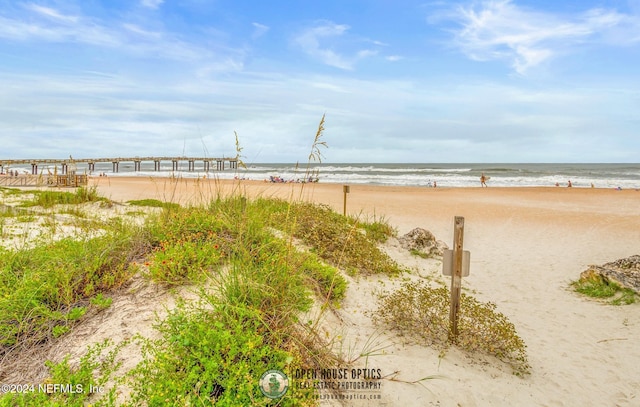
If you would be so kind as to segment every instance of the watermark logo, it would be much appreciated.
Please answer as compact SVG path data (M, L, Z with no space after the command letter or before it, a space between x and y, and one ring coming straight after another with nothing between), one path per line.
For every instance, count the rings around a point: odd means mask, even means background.
M279 370L268 370L261 376L259 384L260 389L264 396L273 399L279 398L285 395L289 387L289 380L286 374Z

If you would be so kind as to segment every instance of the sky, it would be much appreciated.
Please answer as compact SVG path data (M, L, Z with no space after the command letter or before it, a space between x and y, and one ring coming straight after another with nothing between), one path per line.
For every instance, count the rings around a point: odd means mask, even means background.
M245 163L306 163L324 114L322 163L565 162L640 162L640 0L538 0L464 1L364 0L253 0L0 0L0 158L80 158L153 156L236 157L236 133Z

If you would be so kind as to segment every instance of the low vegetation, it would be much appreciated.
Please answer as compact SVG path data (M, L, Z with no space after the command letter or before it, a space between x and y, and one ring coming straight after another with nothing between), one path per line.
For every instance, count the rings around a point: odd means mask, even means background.
M61 335L79 319L93 297L116 288L125 283L136 270L132 265L133 261L144 253L146 244L141 230L113 223L106 234L92 239L68 238L17 251L0 248L0 356L14 347L39 344Z
M588 277L582 278L571 283L574 290L579 293L592 298L603 300L613 305L627 305L635 303L638 299L638 295L632 290L628 288L624 288L617 284L606 280L600 276L593 274Z
M162 208L175 209L180 207L180 205L176 203L170 202L166 202L155 199L144 199L140 200L133 200L127 201L127 204L134 206L153 207Z
M333 265L340 268L353 275L363 274L367 275L376 274L397 275L407 270L399 265L377 247L377 243L393 235L394 231L386 222L359 222L354 219L348 220L327 206L302 202L298 202L288 207L274 211L270 219L271 225L277 228L282 219L294 219L288 232L312 248L312 251Z
M415 338L425 344L443 350L450 346L450 323L449 319L450 303L450 291L444 286L435 288L423 283L405 283L399 290L380 294L379 306L374 318L377 322L397 331L403 335ZM496 311L496 305L492 303L483 303L462 292L460 307L457 338L454 345L470 353L482 353L494 356L511 365L515 374L524 376L530 372L524 341L517 335L514 325L502 314Z
M21 206L28 207L39 206L45 208L50 208L56 205L63 205L67 204L74 205L89 202L99 202L97 201L108 202L106 198L100 197L95 187L78 187L74 193L65 191L37 190L32 190L28 192L34 196L32 200L24 202Z

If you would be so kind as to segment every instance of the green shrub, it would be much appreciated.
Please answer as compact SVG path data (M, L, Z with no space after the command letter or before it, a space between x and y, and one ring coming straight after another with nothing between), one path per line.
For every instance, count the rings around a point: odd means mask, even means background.
M32 406L45 407L83 407L87 405L98 407L111 407L115 406L116 387L106 388L106 384L120 364L114 360L125 342L114 347L110 341L107 340L89 348L81 358L77 368L71 368L68 355L60 363L44 362L49 370L50 375L43 383L35 384L27 392L6 394L0 397L0 407L28 407ZM53 385L60 385L69 386L64 389L55 389ZM112 347L110 351L106 352L108 347Z
M628 305L636 302L638 296L632 289L624 288L614 282L608 281L601 276L596 274L593 274L586 277L583 277L578 280L571 283L575 291L589 297L600 299L610 298L610 304L615 305Z
M274 401L263 396L258 386L261 375L272 368L288 373L296 366L296 356L268 343L268 329L261 321L261 313L241 306L236 309L238 318L228 318L228 314L202 309L189 309L182 304L165 319L158 327L163 336L159 341L144 341L146 358L132 373L132 394L131 401L132 405L163 406L170 405L229 406L265 406L274 405ZM284 406L314 405L313 392L309 390L295 390L292 385L286 395L277 401L277 405Z
M417 336L428 345L444 350L449 344L450 323L449 319L450 303L450 292L445 286L433 288L423 283L406 283L398 290L391 293L385 293L380 296L378 309L374 317L376 321L409 336ZM517 335L514 325L502 314L496 311L496 305L492 303L482 303L462 292L459 312L457 346L461 349L472 353L479 352L491 355L510 364L515 374L521 375L528 374L530 369L527 359L525 342Z
M145 238L139 229L119 229L114 226L104 235L94 239L78 240L68 238L16 252L4 250L0 259L0 354L20 341L33 344L45 341L51 337L61 334L63 328L57 328L55 335L52 331L54 327L62 324L67 325L80 318L79 311L93 295L122 286L135 270L130 267L131 261L146 251ZM60 312L65 310L72 310L69 319Z
M111 306L112 302L112 298L106 297L102 293L98 293L95 297L90 300L90 303L95 306L100 310L106 309L107 308Z

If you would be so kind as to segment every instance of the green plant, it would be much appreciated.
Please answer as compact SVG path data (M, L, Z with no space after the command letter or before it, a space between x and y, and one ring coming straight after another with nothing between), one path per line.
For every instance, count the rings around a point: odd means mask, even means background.
M430 256L426 253L417 249L413 248L411 249L410 250L410 254L416 256L426 259Z
M321 296L332 301L335 306L345 297L347 288L347 282L334 267L324 264L314 254L311 253L303 255L304 259L299 269L303 273L307 275L317 283L318 289Z
M44 190L33 190L34 198L30 201L24 202L20 205L25 207L36 206L40 206L45 208L49 208L59 204L78 204L88 202L106 201L106 198L100 197L95 186L88 188L84 187L80 187L76 189L75 193Z
M170 202L165 202L155 199L144 199L140 200L131 200L126 202L132 206L137 206L156 207L170 209L176 209L180 207L180 205L176 203Z
M619 294L616 298L611 301L612 305L628 305L632 304L636 302L638 298L637 292L627 288L625 288L620 290Z
M330 264L353 273L372 274L384 274L397 275L405 270L377 247L377 240L359 232L358 226L349 223L345 217L331 210L328 206L303 202L297 202L288 207L270 214L270 224L274 227L281 227L283 218L290 219L291 234L296 237L303 240L305 244L311 246L315 253Z
M450 292L445 286L434 288L422 283L404 283L401 288L391 293L380 294L378 309L373 319L406 335L418 337L428 345L442 350L450 345L449 339L450 325L449 316ZM510 364L515 374L524 375L530 372L524 341L517 335L514 325L502 314L496 311L496 305L492 303L482 303L463 292L461 299L456 346L471 353L481 352L494 356Z
M104 235L96 238L79 240L68 238L17 251L2 250L0 258L0 355L16 344L36 344L46 341L53 335L52 330L63 319L68 324L80 318L84 308L85 301L98 293L119 287L129 278L134 270L129 266L133 260L149 249L141 229L112 224ZM67 317L61 318L59 310L72 310ZM57 328L59 334L62 328Z
M54 338L57 338L63 335L69 331L70 329L68 326L64 325L55 325L52 330L52 334Z
M349 218L349 222L365 230L368 237L374 241L380 243L386 242L389 238L397 235L397 231L384 216L378 219L375 215L372 221L367 220L365 221L361 221L356 218Z
M106 297L104 296L102 292L100 292L94 297L90 300L90 303L98 308L98 309L102 310L107 308L111 306L112 302L112 298Z
M79 319L86 313L87 309L88 308L84 307L80 306L81 307L75 307L70 310L67 314L66 316L67 320L71 321L75 321Z
M228 302L221 308L210 310L196 307L191 309L183 303L157 326L163 336L159 341L142 340L146 358L132 373L131 384L133 390L131 400L132 405L164 406L170 403L177 405L226 406L264 406L273 405L273 401L263 396L257 385L261 375L271 368L289 372L296 366L297 356L269 343L269 328L264 324L260 311L238 306L231 315L227 312ZM315 404L312 390L290 388L288 393L276 403L283 406Z
M49 370L50 375L43 383L30 385L28 390L21 393L8 393L0 396L0 407L27 407L31 406L48 407L83 407L90 403L91 406L102 407L111 407L115 406L117 386L113 386L109 388L106 385L121 364L115 360L122 347L126 345L126 341L115 346L109 340L105 341L89 348L81 358L77 367L71 367L68 354L59 364L48 361L45 364Z
M636 302L638 295L632 290L627 288L623 288L616 283L608 280L597 274L590 274L571 283L571 284L575 291L589 297L600 299L610 299L609 303L613 305L628 305Z

